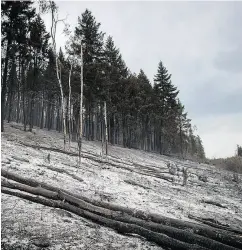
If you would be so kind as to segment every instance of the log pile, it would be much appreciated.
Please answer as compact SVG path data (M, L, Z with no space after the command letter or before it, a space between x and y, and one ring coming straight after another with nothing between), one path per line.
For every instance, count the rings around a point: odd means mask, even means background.
M214 249L222 250L242 249L242 232L234 232L228 227L225 229L217 228L212 226L174 219L152 213L148 214L138 210L135 210L109 203L92 199L71 193L67 191L32 179L28 179L2 169L1 172L2 179L1 188L2 193L15 196L32 202L39 203L46 206L58 208L68 211L102 225L113 229L122 234L129 235L139 235L149 241L153 242L166 249Z

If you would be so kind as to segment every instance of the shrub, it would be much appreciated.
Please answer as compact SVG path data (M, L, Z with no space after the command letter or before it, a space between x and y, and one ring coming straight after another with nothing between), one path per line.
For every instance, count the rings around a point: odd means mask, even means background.
M240 156L236 156L234 157L226 158L224 161L225 169L238 173L242 173L242 157Z

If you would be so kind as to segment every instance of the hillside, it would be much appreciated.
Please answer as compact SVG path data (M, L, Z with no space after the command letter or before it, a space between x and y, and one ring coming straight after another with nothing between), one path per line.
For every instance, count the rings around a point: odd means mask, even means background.
M62 152L63 148L63 139L61 133L34 128L33 132L24 132L21 124L12 123L5 125L5 130L2 134L2 169L20 176L48 184L85 197L89 199L106 202L135 210L141 210L146 214L154 213L171 218L205 225L210 224L214 230L219 227L223 228L225 232L234 231L241 239L242 217L242 191L241 174L239 183L233 182L233 173L217 169L212 166L181 160L142 151L114 146L109 146L109 153L108 157L101 158L101 146L99 142L85 141L83 147L84 152L81 165L77 166L77 143L71 143L71 149L67 145L66 153ZM128 235L122 235L111 229L98 224L69 212L35 203L10 195L2 193L2 249L29 249L40 249L41 244L46 249L162 249L160 246L136 234ZM189 174L187 185L183 186L183 168L187 168ZM174 169L169 171L167 163L171 163Z

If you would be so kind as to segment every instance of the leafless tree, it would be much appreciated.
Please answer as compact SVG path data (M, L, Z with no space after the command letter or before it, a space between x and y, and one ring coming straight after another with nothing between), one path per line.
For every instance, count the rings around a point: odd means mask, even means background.
M61 95L61 106L63 122L64 143L64 148L65 150L66 140L66 125L65 106L64 97L62 81L61 80L61 64L57 54L56 43L56 31L57 25L59 22L63 22L66 20L64 19L59 19L58 16L58 12L57 7L53 1L50 1L50 5L52 21L51 26L51 37L52 41L53 51L55 55L56 71L57 78L60 89Z

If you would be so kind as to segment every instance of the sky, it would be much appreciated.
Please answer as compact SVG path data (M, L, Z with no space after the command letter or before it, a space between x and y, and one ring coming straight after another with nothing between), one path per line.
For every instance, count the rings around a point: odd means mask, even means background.
M86 1L57 1L60 19L65 18L72 32L77 24L77 19L87 8L91 10L97 22L101 23L100 30L112 36L116 46L119 48L124 60L131 71L137 73L142 68L152 83L160 60L172 75L172 82L180 91L179 96L192 122L197 128L196 133L200 135L205 149L206 156L210 158L229 157L235 154L237 144L242 145L242 17L242 2L154 2L150 2ZM68 37L63 34L64 24L59 23L57 30L57 48L64 47ZM43 16L48 30L50 26L50 13Z

